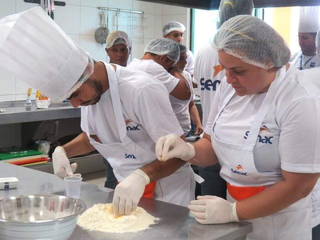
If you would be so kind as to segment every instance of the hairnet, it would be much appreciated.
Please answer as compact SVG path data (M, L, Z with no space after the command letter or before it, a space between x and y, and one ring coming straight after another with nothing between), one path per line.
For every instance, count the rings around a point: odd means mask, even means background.
M171 21L169 22L163 26L163 35L165 36L169 34L170 32L174 31L178 31L183 33L186 29L184 25L181 23L175 21Z
M106 48L110 48L115 45L122 44L126 45L130 50L132 46L132 45L128 35L125 32L121 31L112 31L108 36L106 40Z
M186 46L182 44L178 43L180 51L180 53L187 52L188 50Z
M280 67L288 63L290 56L290 51L283 39L275 30L262 20L248 15L240 15L230 19L223 24L216 34L213 41L213 46L217 51L222 50L231 55L240 59L245 62L265 69L269 69L273 67Z
M168 58L176 63L179 60L180 56L179 44L170 39L164 38L160 38L162 39L157 39L150 41L147 45L144 50L144 53L152 53L158 55L167 55Z
M252 15L252 13L254 5L252 1L253 0L221 0L219 8L219 13L220 25L221 25L226 21L231 18L238 15Z

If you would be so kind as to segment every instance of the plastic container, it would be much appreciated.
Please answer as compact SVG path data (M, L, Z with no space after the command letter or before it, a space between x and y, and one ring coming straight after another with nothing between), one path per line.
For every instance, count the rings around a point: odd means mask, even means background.
M66 196L73 198L79 199L80 197L81 186L82 178L80 174L74 174L76 175L65 177L64 179L66 191Z

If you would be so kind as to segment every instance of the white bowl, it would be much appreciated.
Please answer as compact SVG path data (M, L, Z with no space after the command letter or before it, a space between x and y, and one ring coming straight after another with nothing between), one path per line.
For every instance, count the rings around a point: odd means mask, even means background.
M71 198L65 196L51 195L30 195L26 196L10 197L0 199L0 240L19 240L23 239L42 240L67 240L75 229L78 216L84 212L86 208L85 204L82 200Z

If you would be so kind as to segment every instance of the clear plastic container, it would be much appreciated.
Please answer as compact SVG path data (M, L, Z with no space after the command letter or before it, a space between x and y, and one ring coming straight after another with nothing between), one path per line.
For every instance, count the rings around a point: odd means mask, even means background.
M66 196L74 198L79 199L80 197L81 186L82 178L80 174L76 174L72 176L68 176L64 178L65 185L66 189Z

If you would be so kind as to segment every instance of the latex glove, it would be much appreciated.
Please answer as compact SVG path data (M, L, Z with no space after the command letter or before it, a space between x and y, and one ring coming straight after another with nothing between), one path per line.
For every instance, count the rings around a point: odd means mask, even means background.
M216 224L234 222L238 222L239 220L236 211L236 203L231 203L222 198L214 196L198 196L198 200L194 200L190 202L189 208L191 213L196 219L199 223L204 224Z
M168 159L175 158L179 158L185 161L189 160L195 156L195 151L193 145L182 140L179 136L172 134L159 138L156 144L156 152L157 158L161 161L167 161Z
M55 150L52 155L52 160L53 164L54 174L61 178L63 178L67 176L72 176L75 171L77 167L77 165L78 164L74 163L70 165L70 162L65 151L63 147L59 146L55 148Z
M135 210L144 192L146 185L150 183L150 179L142 170L138 169L133 171L129 176L119 183L115 189L113 200L113 207L114 215L118 216L119 215L129 215L131 211Z

